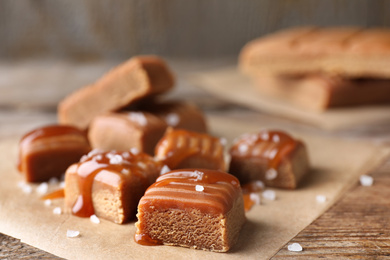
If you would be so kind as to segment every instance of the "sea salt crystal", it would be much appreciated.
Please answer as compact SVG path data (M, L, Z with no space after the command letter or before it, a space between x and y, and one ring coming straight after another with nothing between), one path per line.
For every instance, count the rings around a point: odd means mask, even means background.
M21 181L22 182L18 182L18 187L21 188L22 191L27 194L31 194L33 190L31 186L26 183Z
M84 162L88 160L89 159L88 155L84 155L80 158L80 162Z
M61 189L62 188L65 188L65 181L61 181L59 185Z
M265 190L262 194L262 196L266 199L270 200L274 200L276 199L276 195L275 191L271 190Z
M47 206L51 206L52 202L52 200L48 199L47 198L44 202L45 205Z
M302 246L298 243L293 243L289 245L288 246L288 250L291 251L295 252L299 252L303 250Z
M175 113L170 113L165 117L167 118L165 118L168 125L173 126L177 126L180 120L180 117Z
M76 230L70 230L68 229L66 234L68 238L74 238L79 236L80 234L80 232Z
M110 164L122 164L123 162L123 157L120 155L115 155L111 157L110 160Z
M53 210L53 214L60 215L62 214L62 209L59 207L55 207Z
M274 135L272 139L274 140L272 141L277 143L280 142L280 138L279 135Z
M195 190L200 192L204 191L204 187L201 185L196 185L195 188Z
M95 156L94 155L94 160L102 160L103 158L104 157L100 154L99 154Z
M139 154L139 152L140 152L138 148L134 147L130 149L130 152L135 155Z
M261 135L262 140L269 140L269 135L267 131L264 131Z
M160 173L160 175L164 174L170 171L171 171L169 167L166 165L164 165L161 170Z
M278 173L275 169L271 168L272 169L268 169L265 174L265 179L268 180L272 180L276 178L278 174Z
M238 148L239 152L242 153L246 153L247 152L249 148L247 144L240 144Z
M141 168L145 170L147 167L147 165L146 164L142 162L138 162L137 165Z
M255 193L250 193L249 197L251 201L253 201L256 205L260 205L261 201L259 194Z
M227 139L225 138L221 138L219 139L221 144L221 145L226 146L227 144Z
M95 215L91 215L90 217L90 221L93 223L98 224L100 223L100 219Z
M36 188L36 192L42 195L47 193L48 191L48 183L44 182L42 183Z
M121 173L124 174L129 174L130 171L129 170L124 168L125 169L122 169Z
M51 177L53 178L50 178L48 182L50 186L51 185L56 185L60 182L59 181L56 177Z
M265 187L264 183L262 181L258 180L254 181L253 182L253 183L257 188L264 189Z
M316 197L316 201L320 203L322 203L326 202L327 199L325 195L317 195Z
M96 148L94 149L87 154L88 157L92 157L102 152L102 150Z
M372 186L373 184L373 178L371 176L367 175L361 175L360 178L360 184L363 186Z
M129 158L130 156L129 152L123 152L122 154L123 158Z
M145 116L142 112L133 112L129 114L129 118L134 121L135 121L141 125L142 126L146 126L147 124L147 120Z

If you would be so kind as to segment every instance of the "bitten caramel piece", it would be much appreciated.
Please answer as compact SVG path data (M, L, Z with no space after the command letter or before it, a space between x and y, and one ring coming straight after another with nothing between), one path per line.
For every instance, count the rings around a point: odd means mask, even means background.
M310 109L316 111L323 111L329 108L340 107L355 106L390 103L390 79L375 79L371 78L349 79L336 76L326 75L317 75L295 76L284 76L260 75L254 79L257 86L258 90L264 94L300 107Z
M245 216L242 193L239 182L234 176L220 171L200 169L190 169L186 170L177 170L161 175L153 185L149 187L139 202L136 226L137 230L135 236L136 242L143 245L157 245L161 244L186 247L219 252L227 252L234 244L238 238L240 230L245 221Z
M163 120L152 114L145 112L120 112L116 113L110 113L98 116L94 118L90 125L88 135L92 147L105 150L128 150L133 149L153 155L155 146L164 134L167 127L167 125Z
M207 134L198 133L179 129L168 128L165 134L156 146L155 151L155 158L160 161L171 169L196 168L203 168L215 170L225 170L224 153L224 146L220 139L211 136Z
M207 132L206 120L201 110L195 105L190 103L177 101L169 101L167 102L157 102L144 104L140 109L151 113L162 119L170 126L174 128L187 130L196 132L205 133Z
M294 139L286 133L279 131L269 131L265 130L255 134L245 134L236 140L230 150L231 159L229 172L234 175L240 180L241 184L245 184L252 181L259 180L263 181L266 186L280 188L295 189L302 178L308 171L309 167L309 162L306 147L301 141Z
M75 215L81 217L89 217L94 214L97 216L120 224L135 218L137 204L145 191L156 179L160 175L161 165L154 161L152 157L142 153L136 154L129 152L102 152L95 149L82 158L80 162L72 165L67 169L65 177L65 209Z
M380 28L338 27L323 28L315 27L299 27L283 30L254 40L245 45L240 54L240 60L239 65L242 70L251 75L255 75L263 73L278 75L298 75L318 73L327 73L340 75L346 77L373 77L390 78L390 29Z
M76 126L84 130L94 117L103 113L117 110L126 106L140 99L163 93L171 89L174 84L174 78L169 68L163 60L154 56L137 56L113 69L95 83L85 87L75 92L63 100L58 107L58 119L61 124L68 124Z
M24 176L27 182L41 182L46 181L53 177L61 177L70 165L80 160L81 156L88 153L91 149L86 136L81 130L70 126L51 125L36 129L26 134L21 140L19 146L19 156L18 169Z

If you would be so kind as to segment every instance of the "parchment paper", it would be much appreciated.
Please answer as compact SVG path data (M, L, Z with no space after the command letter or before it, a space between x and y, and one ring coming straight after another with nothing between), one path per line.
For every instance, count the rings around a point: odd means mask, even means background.
M356 127L363 127L377 125L390 124L390 106L383 105L381 106L366 106L346 108L338 108L330 109L325 112L315 112L296 107L292 105L271 97L263 96L252 84L250 79L239 73L236 67L228 67L200 73L192 74L189 78L190 82L222 99L257 110L307 123L327 130L348 129Z
M322 213L347 189L358 182L358 176L364 173L379 162L388 151L380 147L373 146L363 142L344 141L327 137L317 136L301 133L291 132L296 136L302 139L307 143L313 168L310 174L296 191L275 190L278 198L274 201L268 201L262 198L262 204L255 207L246 214L248 220L241 233L239 242L230 253L215 253L168 246L147 247L136 244L133 239L135 230L134 223L119 225L103 220L100 224L94 224L88 219L80 218L65 214L55 216L52 212L55 206L62 206L62 200L57 201L51 206L45 206L35 191L29 195L24 193L17 187L17 183L22 180L15 168L15 162L17 151L17 139L4 140L0 144L0 224L0 232L16 237L27 243L62 257L70 259L267 259L273 255L294 236ZM213 116L209 120L213 134L226 137L230 141L242 133L259 129L259 123L251 123ZM66 238L66 229L79 230L82 236L75 238ZM326 203L318 203L315 197L320 194L327 197ZM262 127L266 127L265 123L261 122Z

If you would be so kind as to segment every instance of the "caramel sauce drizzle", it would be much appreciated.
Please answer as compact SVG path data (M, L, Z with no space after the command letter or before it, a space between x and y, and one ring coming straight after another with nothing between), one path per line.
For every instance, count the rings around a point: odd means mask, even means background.
M57 199L64 198L65 196L65 194L64 189L59 189L41 197L42 200L53 199Z
M256 146L258 147L258 156L261 156L267 159L268 163L268 169L273 169L277 170L280 163L282 159L296 147L297 143L293 138L284 132L272 130L272 131L264 130L256 134L251 134L243 135L233 146L230 151L230 153L236 155L244 157L250 157L254 156L253 153ZM263 144L262 148L259 146Z
M172 169L175 169L185 159L195 155L203 156L207 155L210 159L219 160L219 158L223 156L223 147L219 139L206 134L205 134L179 129L168 128L166 133L156 146L155 153L157 157ZM223 164L219 167L223 170Z
M31 143L37 140L55 136L64 135L81 135L85 136L85 133L77 128L71 126L63 125L50 125L48 126L42 127L31 131L24 135L21 140L19 146L21 151L25 149L23 148L27 146ZM22 171L22 162L23 158L21 158L22 154L20 152L19 155L17 165L18 171Z
M123 178L127 174L137 175L143 182L139 184L146 187L149 185L149 181L146 175L143 174L143 169L139 166L138 162L147 163L149 156L145 154L138 154L136 155L130 152L97 152L94 149L87 158L82 158L82 162L78 163L76 171L78 176L78 184L80 193L72 208L72 214L81 217L89 217L94 214L94 211L92 197L92 185L97 174L104 170L118 173Z
M151 206L154 208L159 207L166 209L175 206L182 209L194 207L201 210L207 207L212 207L213 205L202 205L198 203L204 200L210 200L213 204L222 202L224 207L218 209L222 212L232 207L233 202L240 190L240 184L237 178L230 174L215 170L201 169L187 169L183 170L175 170L162 175L147 189L143 198L146 199L140 201L139 208L142 207L146 210ZM135 242L139 244L151 246L156 245L162 245L161 241L152 238L146 232L142 222L139 222L138 230L134 238ZM195 185L202 185L205 190L199 191L195 190ZM153 197L155 192L159 198L157 203ZM165 188L160 192L160 188Z

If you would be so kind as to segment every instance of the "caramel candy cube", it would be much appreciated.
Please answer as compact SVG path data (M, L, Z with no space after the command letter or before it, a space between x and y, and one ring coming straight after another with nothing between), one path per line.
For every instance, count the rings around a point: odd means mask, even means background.
M80 160L81 156L88 153L91 149L86 136L81 130L70 126L52 125L36 129L26 134L21 140L19 146L19 156L18 169L24 176L27 182L39 182L48 181L50 178L55 177L59 178L63 174L70 165Z
M135 236L136 242L143 245L156 245L160 244L187 247L218 252L226 252L233 246L238 239L239 233L246 220L242 193L239 182L234 176L221 171L201 169L187 169L185 170L177 170L161 175L153 185L149 187L139 202L136 226L137 230Z
M242 184L257 180L263 181L266 186L280 188L295 189L302 178L309 170L309 161L306 146L300 141L294 139L286 133L279 131L269 131L265 130L255 134L246 134L238 138L234 143L230 150L231 159L229 172L237 177Z
M206 134L183 130L184 129L176 129L168 128L165 134L158 143L155 149L155 159L161 161L171 169L196 168L203 168L215 170L225 170L224 151L224 146L220 139Z
M73 125L85 130L94 117L104 113L118 110L131 104L141 99L154 96L169 91L174 85L174 78L169 68L163 60L155 56L137 56L118 66L110 71L96 82L77 91L70 95L61 102L58 107L58 118L60 123Z
M80 162L72 165L67 169L65 177L65 207L66 211L80 217L89 217L94 214L98 217L120 224L135 218L137 204L147 188L153 183L160 174L161 164L154 161L152 157L144 153L120 152L115 151L105 152L95 149L82 158Z
M88 134L92 147L105 150L125 150L136 149L140 152L144 152L153 155L155 146L160 139L164 134L167 127L166 123L155 115L145 112L119 112L117 113L110 113L98 116L91 123Z

